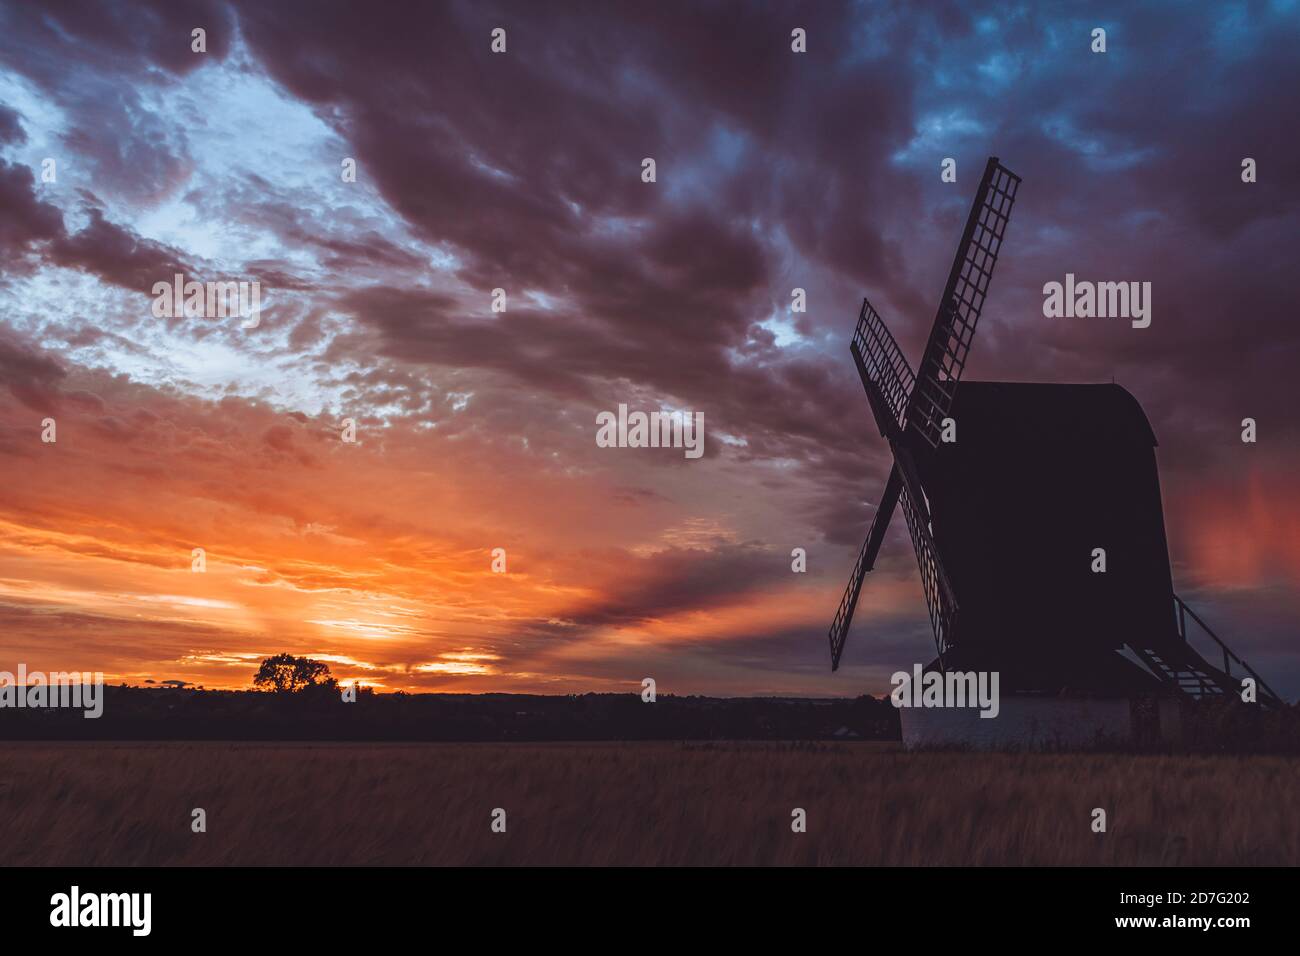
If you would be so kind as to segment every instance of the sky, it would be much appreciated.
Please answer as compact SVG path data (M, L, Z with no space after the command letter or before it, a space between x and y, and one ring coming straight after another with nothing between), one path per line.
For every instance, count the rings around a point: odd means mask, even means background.
M1295 3L1147 4L289 3L0 3L0 669L101 670L107 680L247 688L260 659L283 651L328 661L336 676L395 691L630 692L651 676L662 694L850 696L888 691L890 674L934 655L906 525L896 519L865 588L841 669L831 674L826 634L890 465L847 349L860 302L868 296L916 366L985 158L995 154L1024 181L965 374L969 379L1120 383L1142 403L1156 433L1175 590L1286 698L1300 696L1300 518L1295 241L1300 210L1300 11ZM1065 278L1152 283L1152 323L1043 316L1043 285ZM597 414L619 408L703 413L705 450L598 447ZM156 316L153 286L179 273L195 281L259 281L261 319ZM1244 417L1257 419L1258 441L1242 443ZM792 312L792 289L806 290L807 311ZM956 159L956 183L941 180L943 159ZM792 549L805 549L807 572L792 571Z

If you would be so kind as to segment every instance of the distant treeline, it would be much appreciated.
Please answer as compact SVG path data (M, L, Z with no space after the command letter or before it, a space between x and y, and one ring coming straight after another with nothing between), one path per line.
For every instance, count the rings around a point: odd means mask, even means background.
M80 709L0 709L0 739L133 740L494 741L709 740L900 740L898 712L886 699L711 698L661 695L652 703L643 702L639 693L554 696L503 694L359 694L354 702L343 702L338 691L288 694L257 691L224 691L169 687L140 688L122 685L104 687L103 716L87 720Z
M104 686L102 716L87 720L76 707L0 707L0 740L501 741L675 741L679 740L900 741L899 714L887 698L819 699L762 697L736 698L661 695L652 703L643 702L639 693L542 696L511 694L379 694L366 687L347 702L333 682L296 691L221 691L172 686ZM1232 701L1184 702L1184 734L1179 744L1125 744L1105 749L1219 753L1300 753L1300 704L1269 710Z

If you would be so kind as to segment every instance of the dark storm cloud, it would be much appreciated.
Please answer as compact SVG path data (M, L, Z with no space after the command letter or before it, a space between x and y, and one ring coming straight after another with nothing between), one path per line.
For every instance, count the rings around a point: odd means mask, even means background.
M229 47L232 19L226 6L215 0L156 0L123 4L103 3L96 0L55 0L40 4L5 4L0 10L5 30L0 46L7 60L47 87L55 87L71 66L79 63L107 73L144 77L160 69L172 74L184 74L200 65L191 49L190 31L198 26L207 30L207 54L223 58Z
M158 280L166 281L175 274L187 270L176 253L161 244L140 237L129 230L106 220L101 209L92 207L87 210L91 221L76 233L59 236L50 247L51 258L60 265L77 268L97 274L107 282L130 290L147 293Z
M7 144L25 142L26 135L22 128L19 116L17 112L0 104L0 147Z
M7 260L23 253L30 243L51 239L63 234L63 219L57 207L38 200L35 194L35 177L30 169L0 161L0 216L0 254Z
M907 76L897 62L844 63L854 23L844 12L815 6L802 18L826 54L801 62L789 53L789 15L740 4L694 6L524 5L501 11L479 5L389 7L387 19L351 4L313 4L307 19L251 3L239 13L249 43L267 69L292 92L330 112L361 151L363 174L374 177L387 199L429 237L453 242L468 259L465 275L489 288L498 283L571 290L585 301L592 285L625 306L624 322L640 321L640 285L621 283L617 260L656 254L656 243L673 239L671 231L644 238L619 226L626 217L677 218L722 230L775 202L798 214L783 224L855 270L883 246L862 201L889 195L869 173L886 165L890 145L906 135ZM730 250L724 245L709 251L683 250L684 255L708 257L697 272L725 275ZM497 23L509 24L511 48L504 57L488 50L487 33ZM661 187L648 189L638 178L640 159L650 154L661 164ZM709 168L734 139L736 174L715 179ZM330 41L340 33L354 38L346 49Z
M0 222L0 274L9 271L22 271L29 266L23 260L30 254L54 264L96 274L106 282L146 295L154 284L188 268L179 253L159 243L141 237L127 227L108 221L94 197L86 193L82 210L90 221L74 234L67 231L62 213L56 206L39 198L34 174L30 169L0 161L0 209L5 210Z
M256 57L279 82L329 116L358 148L362 170L418 233L457 251L461 278L484 292L496 286L542 290L561 303L551 314L521 312L487 325L456 304L382 288L351 294L345 304L380 339L336 342L336 355L362 344L410 361L497 369L566 397L591 397L608 381L627 380L683 397L750 441L751 452L817 461L832 492L815 510L831 535L870 516L865 503L838 505L843 487L869 470L862 462L865 408L841 351L827 363L772 348L770 334L754 325L789 292L777 286L785 240L798 260L894 304L890 322L915 358L934 310L982 155L998 151L1027 181L973 368L986 377L1098 380L1145 377L1143 400L1160 410L1173 383L1140 369L1173 358L1191 371L1210 361L1201 341L1226 336L1230 317L1246 310L1257 334L1233 337L1241 358L1276 371L1248 390L1259 404L1274 403L1290 381L1282 372L1277 307L1285 292L1268 273L1224 287L1188 288L1188 268L1166 246L1189 230L1198 242L1221 243L1295 209L1295 135L1276 118L1294 112L1297 60L1283 34L1236 36L1248 27L1211 13L1129 10L1119 19L1071 7L911 8L904 19L876 7L762 8L747 4L408 7L379 18L350 4L313 4L310 18L259 4L239 7L240 22ZM1051 327L1041 316L1041 284L1077 265L1108 277L1118 268L1157 284L1163 317L1147 339L1098 326ZM915 156L897 162L937 109L971 118ZM845 312L805 318L804 330L850 328L853 304L839 289L826 290ZM1236 170L1246 150L1269 168L1268 182L1244 194ZM962 186L938 188L937 160L950 153L962 156ZM1102 58L1087 51L1093 23L1109 25L1111 50ZM1228 250L1201 250L1223 277L1240 276ZM1053 228L1069 232L1070 243L1040 253L1034 235ZM789 28L796 23L809 31L810 54L789 54ZM1194 401L1221 406L1236 401L1214 380ZM641 156L655 156L661 182L650 188L637 177ZM494 57L487 36L496 24L508 28L509 53Z
M853 381L808 359L775 358L770 367L734 363L733 354L753 356L771 334L755 326L772 308L775 238L780 234L837 270L899 258L872 221L892 193L882 174L891 148L907 136L907 75L897 60L849 61L852 21L845 11L813 6L799 15L826 55L801 62L790 54L788 15L740 4L697 7L515 6L504 12L475 5L412 6L378 19L352 4L315 5L306 19L257 4L240 8L240 22L255 56L279 82L332 117L359 152L360 169L421 236L453 247L463 279L486 294L494 287L543 291L559 303L547 314L509 313L490 326L466 316L469 306L426 308L425 293L378 288L349 296L346 305L381 341L336 342L336 358L351 347L415 361L502 369L568 398L601 393L601 382L629 380L683 398L774 454L806 453L816 441L848 445L852 434L829 410L851 400ZM495 58L487 36L497 22L508 25L509 54ZM640 160L656 157L659 183L640 182ZM341 33L354 39L346 48L330 40Z
M596 602L575 607L560 616L584 626L629 625L669 617L679 612L729 606L737 600L789 578L789 560L779 553L749 545L726 545L708 549L674 548L643 558L624 555L619 559L638 566L616 592Z
M764 453L818 460L829 482L850 481L870 425L844 420L865 410L843 351L780 350L758 322L788 302L788 285L828 277L812 298L832 304L798 320L806 335L849 330L857 292L870 291L915 362L983 154L998 151L1027 181L972 369L988 377L1099 378L1195 345L1241 307L1204 307L1214 288L1181 294L1188 268L1160 248L1180 235L1252 246L1245 255L1209 250L1225 278L1272 240L1246 234L1295 211L1300 173L1292 125L1277 120L1296 111L1297 59L1286 33L1246 14L1153 7L1118 12L1065 6L909 6L905 16L882 5L613 4L391 4L381 8L343 3L61 5L7 10L3 58L83 120L88 96L110 79L117 93L101 105L121 128L88 127L91 146L129 160L137 147L170 153L150 132L148 112L119 100L134 82L162 83L208 62L188 51L189 29L206 26L211 60L225 57L238 30L257 64L352 142L365 176L419 236L455 251L460 278L484 293L497 286L543 292L557 301L554 311L476 328L465 303L403 321L400 292L382 286L346 297L365 334L338 342L408 361L492 367L568 397L599 394L601 382L630 381L685 398ZM1040 285L1078 262L1102 270L1119 262L1153 278L1167 309L1193 298L1179 341L1111 336L1095 327L1052 328L1037 315ZM329 237L309 217L244 196L243 214L326 251L328 268L411 268L417 259L391 243ZM55 244L56 255L134 283L152 249L96 219L85 236ZM1272 275L1216 296L1246 304L1257 333L1238 343L1271 372L1286 340ZM1262 182L1244 191L1233 173L1243 152L1261 160ZM939 188L936 160L949 153L962 158L961 185ZM129 161L142 191L163 187L169 173ZM49 238L52 221L19 204L27 233ZM1098 22L1110 28L1110 52L1088 53L1088 32ZM268 261L280 288L303 288L288 266ZM1069 233L1070 243L1042 249L1036 237L1051 227ZM809 54L789 53L793 24L808 30ZM639 160L657 158L660 183L640 183ZM510 52L490 53L489 31L506 26ZM1280 386L1259 385L1256 400L1276 402ZM1212 386L1197 401L1228 403ZM1153 386L1142 398L1158 407L1165 397ZM949 117L932 136L933 115Z
M55 408L60 398L61 382L66 376L66 370L48 353L0 325L0 379L13 397L27 407L39 412L48 412Z

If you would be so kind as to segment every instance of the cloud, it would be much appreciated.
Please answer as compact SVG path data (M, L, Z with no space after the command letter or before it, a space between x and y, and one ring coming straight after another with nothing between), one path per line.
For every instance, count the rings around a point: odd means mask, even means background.
M0 327L0 380L4 381L11 396L29 409L44 413L52 411L57 407L61 397L59 384L66 376L66 371L51 355Z
M0 222L0 254L9 260L19 257L34 243L53 239L63 234L63 220L58 208L35 197L35 179L32 170L0 161L0 204L5 210L5 216Z
M147 293L157 281L166 281L173 275L186 272L186 267L175 253L158 243L143 239L129 230L107 221L100 209L92 207L87 210L90 220L88 225L74 234L61 236L54 241L50 250L51 257L58 265L77 268L97 274L106 281L132 291Z

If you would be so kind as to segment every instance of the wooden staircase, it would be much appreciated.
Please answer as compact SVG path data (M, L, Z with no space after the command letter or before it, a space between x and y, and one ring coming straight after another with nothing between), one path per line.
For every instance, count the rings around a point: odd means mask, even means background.
M1156 648L1142 647L1130 644L1130 649L1154 675L1183 694L1194 699L1223 698L1229 695L1239 696L1243 676L1254 678L1258 703L1268 707L1286 706L1281 699L1254 670L1232 651L1178 596L1174 595L1178 623L1177 642ZM1219 668L1209 663L1189 642L1188 618L1217 645L1222 654L1223 668ZM1233 674L1234 661L1238 672Z
M1137 647L1129 645L1146 667L1165 683L1173 685L1181 692L1195 699L1210 697L1221 697L1230 692L1231 680L1189 648L1176 651Z

